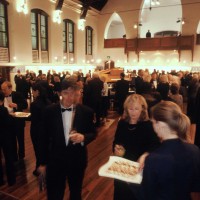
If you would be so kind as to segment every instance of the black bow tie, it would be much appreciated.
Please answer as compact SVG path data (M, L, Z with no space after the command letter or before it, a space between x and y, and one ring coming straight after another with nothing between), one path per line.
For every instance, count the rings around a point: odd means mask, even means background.
M74 109L70 108L61 108L62 113L63 112L68 111L72 111Z

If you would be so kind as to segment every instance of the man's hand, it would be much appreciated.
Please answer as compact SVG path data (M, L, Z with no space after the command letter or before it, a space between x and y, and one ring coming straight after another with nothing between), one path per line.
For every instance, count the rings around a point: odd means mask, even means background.
M9 107L12 108L17 108L17 104L13 103L9 103Z
M69 137L70 141L74 142L72 143L74 144L84 142L84 135L80 133L72 133L74 134L70 134Z
M40 165L37 170L37 171L45 177L46 175L46 166L44 165Z
M121 157L123 157L125 153L126 150L125 149L122 145L118 145L116 144L114 148L114 155Z

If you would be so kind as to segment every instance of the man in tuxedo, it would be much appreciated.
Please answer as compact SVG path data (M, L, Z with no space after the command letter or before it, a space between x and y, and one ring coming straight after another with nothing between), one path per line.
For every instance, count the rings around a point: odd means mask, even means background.
M84 174L87 164L87 144L96 138L96 133L93 121L94 115L93 111L88 107L77 103L80 97L81 93L79 86L75 82L65 81L61 85L61 93L62 99L59 103L48 106L44 113L44 130L40 140L40 156L39 160L40 164L39 171L41 175L46 175L47 192L48 200L62 200L64 196L66 178L68 180L70 193L70 200L81 200L81 191Z
M8 112L7 108L6 108L3 106L4 102L4 95L2 91L0 91L0 134L0 186L4 184L3 173L2 156L1 156L3 152L5 162L8 185L14 185L16 181L16 177L14 164L12 148L12 143L11 124L11 117Z
M118 106L118 112L120 115L123 114L123 105L125 100L128 95L129 87L129 83L128 81L124 79L126 74L122 73L120 75L120 80L117 81L115 85L115 98L117 102Z
M101 108L102 104L101 99L102 101L102 96L103 82L100 80L99 75L97 72L94 72L92 78L88 83L87 90L87 94L89 98L88 105L94 110L96 118L96 124L95 122L96 127L98 127L100 126Z
M5 81L1 86L2 92L3 92L5 96L4 105L8 110L9 114L11 114L15 112L21 112L28 107L27 101L26 100L21 93L20 93L13 91L12 90L12 85L9 81ZM25 157L25 153L24 134L25 120L21 118L13 117L13 128L14 134L16 138L14 144L13 143L16 153L15 160L22 159ZM17 145L16 140L17 138L18 146L18 152L17 149Z

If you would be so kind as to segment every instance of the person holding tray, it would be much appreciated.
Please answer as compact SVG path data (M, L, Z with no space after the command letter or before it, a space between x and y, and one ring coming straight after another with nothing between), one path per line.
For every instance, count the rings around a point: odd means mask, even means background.
M168 101L163 101L154 106L151 111L153 126L155 131L162 142L161 146L153 152L149 154L146 158L145 163L143 174L143 179L140 188L138 198L140 200L156 200L160 199L173 200L191 200L190 192L200 192L200 151L198 147L192 144L188 144L188 133L190 126L190 122L188 117L183 113L178 105L172 102ZM136 189L132 183L132 189Z
M152 124L148 116L148 109L147 104L144 98L140 95L136 94L132 94L126 98L124 105L124 113L121 119L119 120L113 143L113 149L114 155L122 157L128 159L132 161L136 161L140 163L142 168L145 158L148 154L150 152L157 148L160 144L159 139L154 132ZM127 183L119 180L114 179L114 200L124 200L126 196L126 200L132 200L136 199L134 194L129 187Z

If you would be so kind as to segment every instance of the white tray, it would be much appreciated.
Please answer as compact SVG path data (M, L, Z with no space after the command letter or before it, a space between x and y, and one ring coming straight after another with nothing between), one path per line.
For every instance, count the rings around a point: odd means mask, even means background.
M117 179L128 182L133 183L140 184L142 180L142 172L138 173L137 171L139 167L139 163L131 161L127 159L115 156L110 156L109 161L102 166L100 168L98 172L99 176L102 176Z
M32 113L20 112L15 112L14 115L16 117L22 118L26 118L30 116L31 114Z

